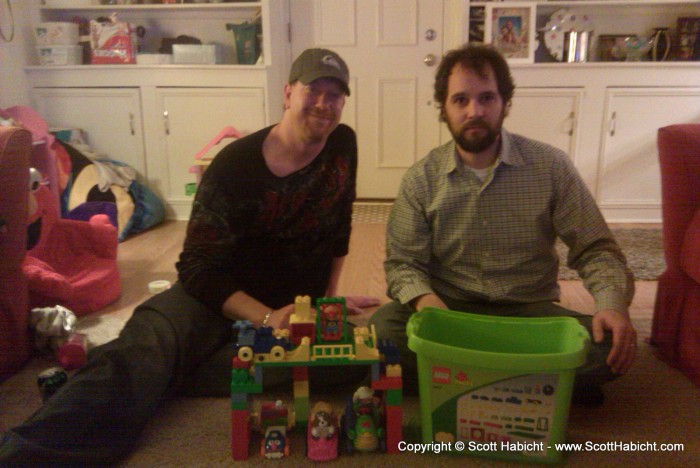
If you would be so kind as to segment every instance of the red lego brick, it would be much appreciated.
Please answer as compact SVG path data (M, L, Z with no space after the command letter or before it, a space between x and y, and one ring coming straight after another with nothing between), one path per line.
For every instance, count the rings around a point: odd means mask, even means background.
M296 366L292 368L293 374L293 380L294 382L303 381L308 381L308 367L304 366Z
M249 410L232 410L231 415L231 447L233 460L247 460L250 440L249 414Z
M386 426L386 447L387 453L399 453L398 445L402 438L402 408L398 406L385 406Z
M250 362L246 362L242 361L236 356L235 356L232 361L232 368L235 369L248 369L250 366Z
M374 380L371 384L372 389L379 390L402 389L402 379L399 377L389 377L383 376L378 380Z

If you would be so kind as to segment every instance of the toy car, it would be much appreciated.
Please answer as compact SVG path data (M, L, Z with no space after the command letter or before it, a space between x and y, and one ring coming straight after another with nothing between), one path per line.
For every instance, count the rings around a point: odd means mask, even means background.
M346 443L346 448L348 453L355 451L366 452L379 451L384 452L386 449L384 437L385 433L384 429L381 425L381 419L372 390L366 387L360 387L353 397L347 402L342 425L347 438Z
M293 346L287 337L283 336L281 331L276 331L271 327L265 326L255 329L250 321L235 321L233 327L239 331L237 341L233 346L234 353L241 361L246 362L253 360L254 357L257 362L268 361L282 361L286 355L286 351L292 350Z
M328 403L322 402L318 402L313 408L310 414L308 424L306 448L306 454L308 458L314 461L328 461L337 458L338 454L338 449L339 429L337 425L337 419L333 413L332 408Z
M261 455L270 459L277 458L281 458L285 456L289 456L289 446L287 442L286 427L284 426L269 426L266 430L261 445Z

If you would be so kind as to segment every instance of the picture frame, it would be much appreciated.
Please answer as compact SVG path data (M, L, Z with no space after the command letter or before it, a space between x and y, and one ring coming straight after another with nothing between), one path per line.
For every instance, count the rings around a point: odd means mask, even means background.
M678 60L700 60L700 17L683 17L677 19L678 25L678 41L676 54Z
M535 51L537 47L536 18L536 2L511 2L486 3L485 35L484 42L493 45L511 63L534 63Z

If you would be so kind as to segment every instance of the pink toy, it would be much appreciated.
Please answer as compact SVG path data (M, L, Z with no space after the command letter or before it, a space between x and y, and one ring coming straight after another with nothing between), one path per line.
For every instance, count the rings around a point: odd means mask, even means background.
M23 266L23 271L29 282L30 298L30 308L61 305L72 311L77 316L97 311L117 299L121 292L120 280L116 260L118 242L116 229L110 222L106 215L94 215L89 222L61 219L58 215L58 204L46 186L40 186L34 194L36 210L30 216L30 231L33 225L40 234L37 244L27 252Z
M66 342L57 349L56 354L57 360L60 366L66 370L70 370L77 369L85 365L87 358L87 340L85 335L80 333L72 333L68 338Z
M310 414L308 423L307 440L307 457L314 461L327 461L332 460L338 457L338 437L339 430L336 417L333 413L332 408L327 402L318 402L314 406Z
M210 157L205 157L206 153L210 151L215 146L219 144L224 138L240 138L244 135L232 126L226 126L201 150L195 155L196 164L190 167L189 172L196 175L197 186L200 182L203 174L212 158Z

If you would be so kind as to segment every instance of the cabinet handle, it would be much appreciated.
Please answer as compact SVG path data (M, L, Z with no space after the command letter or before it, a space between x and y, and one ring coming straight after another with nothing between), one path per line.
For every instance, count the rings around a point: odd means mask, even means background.
M169 114L167 110L163 112L164 127L166 135L169 135L170 133L169 122Z
M611 137L615 136L616 124L616 112L613 112L609 123L609 134Z
M134 119L134 115L133 113L129 113L129 123L131 135L134 136L135 134Z
M568 135L571 136L574 134L575 122L575 113L573 110L569 115L570 128L569 129Z

